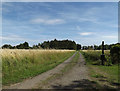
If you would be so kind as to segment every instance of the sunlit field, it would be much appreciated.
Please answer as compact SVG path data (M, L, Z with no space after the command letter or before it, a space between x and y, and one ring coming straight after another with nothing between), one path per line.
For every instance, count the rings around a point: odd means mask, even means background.
M18 82L22 81L23 79L35 76L49 70L53 68L67 59L75 53L75 51L73 50L41 50L37 49L32 50L16 49L3 49L1 54L0 55L2 59L2 73L3 81L3 85L5 85Z

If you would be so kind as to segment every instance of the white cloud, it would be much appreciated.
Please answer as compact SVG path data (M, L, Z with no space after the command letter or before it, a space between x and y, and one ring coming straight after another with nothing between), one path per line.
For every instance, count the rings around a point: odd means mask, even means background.
M52 25L53 24L61 24L65 22L63 19L45 19L37 18L39 19L34 19L30 21L33 23L37 23L48 24Z
M110 36L101 36L104 38L108 38L112 39L115 38L119 38L116 36L108 35Z
M78 34L85 36L95 34L92 32L83 32Z

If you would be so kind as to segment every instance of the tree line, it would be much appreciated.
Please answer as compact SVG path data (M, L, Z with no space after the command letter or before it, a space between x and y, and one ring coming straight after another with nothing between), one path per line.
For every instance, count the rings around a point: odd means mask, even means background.
M91 46L93 45L89 46L82 46L82 49L85 50L101 50L102 49L102 45L97 45ZM105 44L104 46L104 50L110 50L111 48L114 44L109 44L111 45Z
M76 42L75 41L67 40L69 39L65 40L59 40L55 39L50 41L44 41L43 43L39 43L36 45L32 45L34 46L30 47L28 42L25 42L15 46L11 46L10 44L6 44L2 46L2 49L63 49L76 50L80 50L81 49L81 45L80 44L76 44Z
M39 43L36 45L32 45L34 46L30 47L28 42L20 43L19 45L13 46L9 44L6 44L2 46L2 49L62 49L77 50L82 50L80 49L85 50L101 50L102 49L102 45L87 46L81 46L81 44L76 44L76 42L75 41L67 40L69 39L65 40L59 40L55 39L50 41L44 41L43 43ZM104 49L107 50L109 50L112 46L113 45L115 44L107 45L108 44L104 45Z

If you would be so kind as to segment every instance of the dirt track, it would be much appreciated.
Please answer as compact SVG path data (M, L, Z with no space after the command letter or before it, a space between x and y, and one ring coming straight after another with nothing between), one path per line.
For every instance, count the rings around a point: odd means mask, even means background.
M84 87L90 83L91 82L87 79L89 78L88 75L87 68L85 64L85 62L81 54L80 53L80 57L78 61L75 66L61 77L58 78L50 82L49 83L49 84L42 87L42 89L75 89L86 88ZM85 83L87 84L84 84Z
M42 74L37 76L30 79L28 79L20 83L15 84L10 86L3 87L3 88L8 89L34 89L32 88L39 89L75 89L94 88L95 83L89 80L88 73L84 58L83 57L81 53L79 53L80 56L78 61L75 64L70 70L66 72L61 76L58 75L58 76L51 80L51 79L48 78L50 78L57 74L61 74L61 70L64 68L65 68L66 65L70 64L70 63L76 54L76 52L74 55L67 60L65 61L64 62L53 69ZM45 84L43 82L47 80L45 79L49 79Z

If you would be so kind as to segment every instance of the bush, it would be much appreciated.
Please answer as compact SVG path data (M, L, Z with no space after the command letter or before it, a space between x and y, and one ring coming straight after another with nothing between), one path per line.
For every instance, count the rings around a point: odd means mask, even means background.
M88 60L91 64L95 65L99 65L100 63L100 59L101 51L88 50L86 51L82 51L82 53L87 60L88 63Z
M101 65L101 57L102 51L86 50L88 51L81 51L81 52L84 56L88 63L89 62L90 64L97 65ZM112 65L111 62L110 56L110 52L111 51L107 50L105 52L105 60L104 65L108 66Z
M112 62L112 64L115 64L120 62L120 44L116 44L115 46L114 44L110 50L110 54Z

